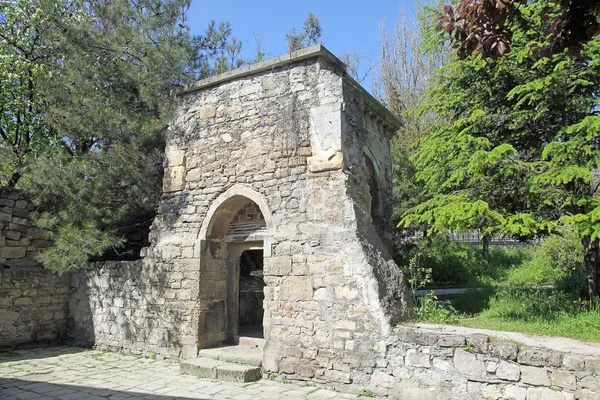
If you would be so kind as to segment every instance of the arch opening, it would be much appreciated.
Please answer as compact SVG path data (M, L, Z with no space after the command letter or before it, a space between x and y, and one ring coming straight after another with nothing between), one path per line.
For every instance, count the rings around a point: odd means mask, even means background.
M200 238L200 322L198 328L198 347L202 348L227 343L235 342L240 333L250 333L254 336L262 336L264 329L262 323L263 319L264 281L262 273L264 243L268 228L262 208L254 201L243 195L234 195L219 202L204 229L205 236Z

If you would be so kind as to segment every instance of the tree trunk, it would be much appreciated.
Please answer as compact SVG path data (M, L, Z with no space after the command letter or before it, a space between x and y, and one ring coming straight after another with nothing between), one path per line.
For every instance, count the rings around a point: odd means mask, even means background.
M15 172L11 177L8 182L7 185L8 187L12 187L14 188L20 179L21 177L21 173L19 172Z
M485 234L482 238L482 242L483 246L482 247L482 256L483 260L487 263L489 259L489 248L491 240L491 236L489 234Z
M582 240L584 251L584 264L586 275L585 285L581 293L582 298L587 299L591 299L596 296L600 296L600 289L599 285L600 275L600 268L599 261L600 263L599 250L599 239L591 240L591 236L585 236Z

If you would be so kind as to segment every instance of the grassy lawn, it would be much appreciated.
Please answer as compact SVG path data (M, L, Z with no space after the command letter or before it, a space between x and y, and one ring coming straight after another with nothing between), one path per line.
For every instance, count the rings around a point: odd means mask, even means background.
M418 320L426 322L445 323L477 328L565 337L586 341L600 341L600 299L590 302L580 301L579 292L583 285L583 263L582 250L577 239L567 234L562 236L551 236L540 243L527 248L505 249L500 248L492 251L489 264L477 264L477 247L467 248L462 245L452 245L434 243L429 254L436 252L435 256L420 257L426 262L416 268L432 269L434 279L428 286L441 286L434 277L448 279L463 279L463 282L454 282L454 286L477 287L452 299L450 304L431 295L418 299L416 308ZM461 261L454 271L435 271L440 268L452 269L448 260ZM427 247L419 250L425 254Z
M600 341L600 312L597 311L593 312L584 312L577 314L571 314L561 313L550 319L541 317L526 319L509 319L488 315L484 313L471 318L459 317L458 325L469 327L506 331L511 331L543 335L558 336L586 341Z

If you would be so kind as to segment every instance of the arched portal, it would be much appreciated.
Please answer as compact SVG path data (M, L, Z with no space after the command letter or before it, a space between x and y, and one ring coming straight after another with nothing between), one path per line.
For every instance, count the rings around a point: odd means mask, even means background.
M200 302L198 346L202 348L233 341L242 329L249 330L253 328L262 331L263 302L264 298L262 272L265 243L269 243L269 232L272 228L272 218L261 195L250 189L238 186L232 188L216 199L207 214L200 233Z

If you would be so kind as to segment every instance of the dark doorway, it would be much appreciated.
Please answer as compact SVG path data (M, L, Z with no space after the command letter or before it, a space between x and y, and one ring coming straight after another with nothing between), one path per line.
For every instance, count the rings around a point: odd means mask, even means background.
M263 313L264 289L265 283L263 277L263 250L247 250L242 252L240 259L240 271L239 286L238 331L240 336L246 336L263 337Z

